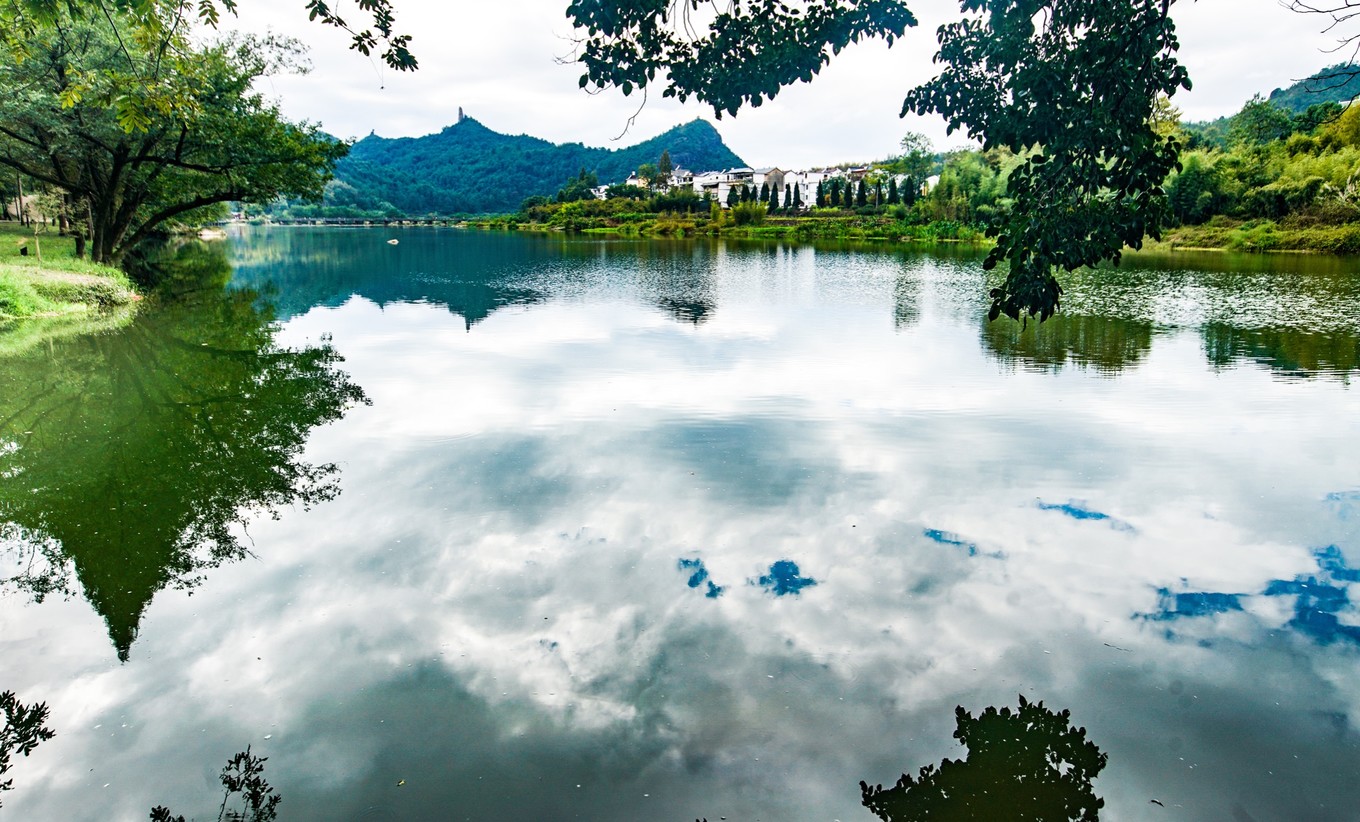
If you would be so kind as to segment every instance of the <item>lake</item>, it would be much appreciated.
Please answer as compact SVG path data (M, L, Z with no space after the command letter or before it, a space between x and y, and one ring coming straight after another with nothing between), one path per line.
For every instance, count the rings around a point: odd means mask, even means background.
M216 818L221 766L239 750L262 756L284 820L865 820L859 790L969 752L953 738L956 705L974 713L1027 700L1065 711L1109 759L1094 785L1107 820L1355 820L1360 801L1360 507L1360 260L1293 256L1134 254L1120 267L1067 277L1063 314L1045 325L985 321L987 278L976 252L549 236L446 229L250 229L212 248L184 245L164 262L174 287L116 332L54 341L0 363L0 689L49 704L56 737L13 765L0 820L142 820L157 803L198 819Z

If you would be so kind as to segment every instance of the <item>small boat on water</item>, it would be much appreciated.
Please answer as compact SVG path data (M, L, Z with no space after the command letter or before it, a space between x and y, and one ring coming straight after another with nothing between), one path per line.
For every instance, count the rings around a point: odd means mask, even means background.
M392 239L387 240L387 244L392 245L397 245L399 244L399 240L394 238Z

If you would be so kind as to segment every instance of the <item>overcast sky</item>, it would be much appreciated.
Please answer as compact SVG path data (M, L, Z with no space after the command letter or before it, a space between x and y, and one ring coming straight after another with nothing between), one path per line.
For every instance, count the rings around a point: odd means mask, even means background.
M682 105L654 93L623 140L614 143L641 100L612 91L591 97L578 88L579 69L554 59L570 53L572 30L565 16L566 0L503 0L499 2L440 2L436 0L395 0L400 31L413 34L412 48L422 65L416 73L397 73L348 49L344 34L308 22L302 0L276 3L242 2L239 28L292 34L310 45L314 71L307 76L274 78L264 85L291 117L316 121L338 137L417 136L434 132L455 121L459 107L495 131L591 145L620 146L647 139L677 124L702 116L716 124L729 146L750 163L790 168L883 158L892 153L905 130L923 131L942 149L964 143L959 135L947 136L942 119L897 116L906 90L932 77L936 27L957 15L957 0L916 0L911 5L921 24L890 49L881 42L859 44L837 56L811 84L796 84L762 107L716 121L710 108L695 102ZM1321 32L1323 20L1286 11L1277 0L1180 0L1175 13L1182 43L1181 58L1189 69L1196 88L1175 98L1189 120L1206 119L1234 112L1254 93L1267 93L1336 60L1322 51L1335 41ZM355 21L361 17L348 1L337 4Z

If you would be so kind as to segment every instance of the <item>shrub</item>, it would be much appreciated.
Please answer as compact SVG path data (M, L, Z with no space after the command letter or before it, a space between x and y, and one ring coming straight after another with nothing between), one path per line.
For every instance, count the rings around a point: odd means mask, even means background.
M737 203L731 210L734 223L739 226L748 225L760 225L764 221L767 211L767 204L760 202Z
M1236 230L1229 236L1227 245L1230 250L1256 252L1272 250L1280 247L1281 241L1274 224L1269 221L1263 221L1259 223L1249 223Z
M667 212L679 212L692 213L703 208L703 202L700 196L692 190L678 190L656 197L651 202L649 207L651 211L658 213Z

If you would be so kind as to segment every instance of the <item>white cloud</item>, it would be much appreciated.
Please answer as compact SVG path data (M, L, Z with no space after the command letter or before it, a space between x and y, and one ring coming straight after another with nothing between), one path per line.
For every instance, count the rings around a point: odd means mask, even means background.
M422 66L415 74L400 74L348 50L344 34L309 23L300 7L243 2L239 26L258 31L270 27L309 42L316 69L309 77L276 78L265 88L280 96L289 115L319 121L338 136L416 136L437 131L455 120L459 106L491 128L506 133L525 133L556 141L612 146L641 100L614 92L591 96L578 89L579 69L555 61L570 52L572 31L564 14L566 0L518 0L508 3L443 3L432 0L397 0L399 29L414 34L412 46ZM898 118L905 91L932 76L936 27L957 14L954 0L922 0L912 4L921 24L890 49L880 42L860 44L837 56L813 83L789 87L770 103L716 123L730 146L749 163L795 166L881 158L893 152L905 130L922 130L941 148L963 143L961 135L947 136L940 118ZM1319 31L1321 19L1289 12L1273 0L1181 0L1175 11L1182 40L1181 54L1197 86L1177 99L1188 119L1210 118L1234 112L1249 96L1284 86L1330 61L1320 50L1332 42ZM697 116L712 119L712 109L693 101L683 105L653 93L622 144L640 141Z

